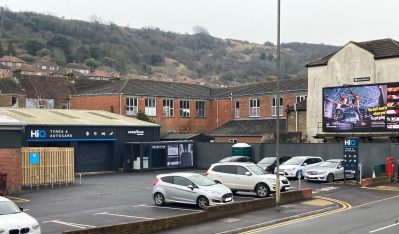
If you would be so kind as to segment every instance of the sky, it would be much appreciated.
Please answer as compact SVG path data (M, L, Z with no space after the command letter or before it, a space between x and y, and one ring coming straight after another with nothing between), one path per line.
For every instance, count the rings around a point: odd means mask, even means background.
M211 35L217 37L243 40L258 43L270 42L277 43L277 0L138 0L0 0L0 6L5 6L14 11L31 11L40 13L49 14L67 19L77 19L87 21L94 15L108 22L112 22L121 26L128 26L133 28L156 27L166 31L192 34L194 26L201 26L207 29ZM396 26L399 22L399 0L281 0L281 42L296 42L321 43L335 45L343 45L350 41L363 41L387 38L399 40L399 31Z

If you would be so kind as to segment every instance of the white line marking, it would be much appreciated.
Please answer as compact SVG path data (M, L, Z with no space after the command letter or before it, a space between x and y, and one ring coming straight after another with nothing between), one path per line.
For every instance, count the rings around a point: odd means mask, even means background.
M30 200L25 199L16 197L8 196L5 197L13 201L18 203L19 202L29 202Z
M116 214L105 212L101 212L103 213L96 213L92 215L107 215L112 216L125 217L129 218L142 219L153 220L154 218L143 217L139 216L132 216L126 215Z
M95 226L88 225L82 224L73 223L58 221L60 220L52 220L48 221L41 222L43 223L54 223L70 226L82 229L85 229L89 227L90 228L94 228Z
M145 205L141 205L141 207L155 208L168 209L182 210L187 211L192 211L201 212L201 210L191 209L180 208L170 207L153 206Z
M24 209L24 212L27 211L31 210L29 209Z
M131 206L135 208L136 207L141 207L146 206L146 204L143 204L139 205Z
M371 233L372 233L380 231L394 226L399 225L399 223L394 223L396 224L389 225L375 230L368 232Z

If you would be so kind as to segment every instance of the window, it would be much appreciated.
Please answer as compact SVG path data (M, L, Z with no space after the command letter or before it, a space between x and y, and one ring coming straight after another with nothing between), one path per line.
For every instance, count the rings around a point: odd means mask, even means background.
M235 104L235 118L239 118L240 116L240 105L239 101L236 101Z
M16 108L18 108L18 96L13 96L11 99L11 107Z
M278 98L274 97L272 103L272 116L277 116L277 99ZM281 97L280 96L279 115L282 116L284 115L283 110L283 98Z
M241 166L237 166L236 169L236 171L237 169L236 174L241 175L245 175L246 171L247 172L249 171L245 168Z
M229 142L232 143L237 143L237 139L229 139Z
M260 117L260 100L256 99L252 99L250 100L249 117Z
M190 117L190 110L189 101L187 100L184 100L180 101L180 116L183 117Z
M39 99L38 102L38 108L41 109L42 109L47 107L47 103L45 99Z
M167 177L162 177L161 179L163 182L173 184L174 178L174 176L165 176Z
M152 98L146 98L145 101L145 114L148 116L156 116L156 107L155 102L156 104L156 100Z
M134 97L126 97L126 115L130 115L134 116L137 115L138 111L138 99Z
M236 167L232 165L226 165L224 168L224 173L232 174L236 174Z
M200 117L205 117L205 102L203 101L197 101L196 104L196 108L197 116Z
M296 103L298 103L306 100L307 96L305 95L299 95L301 96L296 96Z
M171 99L166 99L164 100L163 101L163 116L166 117L173 117L174 115L174 110L173 105L174 107L174 101Z
M216 172L222 172L223 174L224 170L224 166L215 166L212 170Z
M174 179L174 184L177 185L188 187L186 186L191 185L194 184L189 180L183 177L177 176L175 176Z

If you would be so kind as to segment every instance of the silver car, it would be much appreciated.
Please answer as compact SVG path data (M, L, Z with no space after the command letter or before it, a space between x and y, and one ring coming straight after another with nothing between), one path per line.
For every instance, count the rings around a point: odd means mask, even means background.
M224 185L215 183L213 180L201 175L193 173L172 173L170 174L163 174L156 176L153 186L153 190L152 193L155 204L161 206L168 202L173 202L189 204L195 204L203 209L205 206L221 204L233 202L233 195L231 190Z
M304 176L305 180L322 181L332 182L339 179L344 179L344 166L343 168L344 161L341 159L332 159L324 162L313 168L306 171L305 172Z

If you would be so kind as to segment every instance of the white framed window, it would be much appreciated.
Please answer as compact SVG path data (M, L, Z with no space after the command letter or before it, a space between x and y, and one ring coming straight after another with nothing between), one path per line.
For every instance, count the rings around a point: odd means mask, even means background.
M205 117L205 101L196 101L196 107L197 117Z
M274 97L272 103L272 116L277 116L277 99L278 98ZM282 116L284 115L283 110L283 98L281 97L280 96L279 115Z
M145 101L145 114L148 116L156 116L156 99L152 98L146 98Z
M296 103L298 103L306 100L307 99L307 95L298 95L300 96L296 96Z
M19 99L18 96L12 96L11 101L11 107L16 108L18 108L19 103Z
M164 99L163 102L163 116L166 117L173 117L174 115L174 100L170 99Z
M136 116L138 112L138 98L134 97L126 97L126 115Z
M189 103L190 104L188 100L181 100L180 103L180 117L190 117L190 107Z
M235 103L235 118L240 118L240 103L241 102L237 101Z
M251 99L249 105L249 117L260 117L260 100L258 99Z
M229 142L232 143L237 143L238 142L237 139L229 139Z

